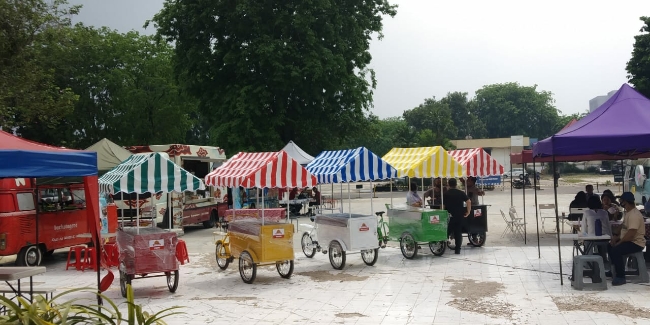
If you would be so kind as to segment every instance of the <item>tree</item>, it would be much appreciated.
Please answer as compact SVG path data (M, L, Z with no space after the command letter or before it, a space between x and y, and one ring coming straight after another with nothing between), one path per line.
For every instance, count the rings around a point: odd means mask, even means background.
M517 83L487 85L476 91L476 107L475 111L478 119L484 122L487 137L493 138L506 137L513 135L523 135L540 139L554 134L558 119L558 111L555 107L551 92L543 91L538 91L536 86L521 86Z
M78 12L79 6L67 6L67 0L0 0L0 128L13 128L32 124L37 120L43 123L42 127L47 128L57 124L71 113L77 97L70 89L58 87L54 82L53 69L48 63L48 56L53 44L52 40L57 39L62 31L70 25L70 17Z
M370 62L369 43L373 34L378 33L381 39L382 15L394 16L397 8L386 0L311 1L297 0L273 1L256 1L194 0L180 1L166 0L163 9L152 19L160 37L174 43L176 52L175 73L189 92L200 100L201 112L212 124L210 141L232 152L239 150L276 150L290 140L298 142L309 152L317 152L327 147L339 146L367 121L365 114L372 102L372 91L376 86L374 71L367 66Z
M636 36L631 59L627 63L626 69L628 73L628 80L635 88L637 90L645 96L650 98L650 17L644 16L639 19L644 23L639 32L642 34Z
M424 103L413 109L407 110L403 113L403 117L409 126L413 127L416 132L419 146L435 146L439 145L449 147L451 139L455 138L457 133L457 129L452 118L452 113L448 104L441 101L437 101L434 97L429 99L425 99Z
M447 94L446 96L439 101L449 106L451 113L451 118L457 129L457 134L454 134L453 139L465 139L465 137L470 136L477 138L482 137L485 132L485 126L477 117L474 110L476 106L474 101L468 100L467 95L469 94L462 92L452 92Z
M49 58L54 70L55 81L59 86L71 89L80 96L73 113L62 123L51 129L43 129L40 119L19 128L20 133L31 139L80 148L84 148L105 137L124 145L130 145L184 142L188 136L201 137L192 132L195 122L192 118L197 109L197 102L182 92L175 82L171 65L173 50L169 45L155 41L152 36L144 36L134 32L122 34L104 27L97 29L79 24L63 33L55 42L59 45L51 47Z

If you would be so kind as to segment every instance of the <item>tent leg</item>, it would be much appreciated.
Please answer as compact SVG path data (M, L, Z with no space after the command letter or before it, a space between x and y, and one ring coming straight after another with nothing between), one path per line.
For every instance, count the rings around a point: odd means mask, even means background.
M556 226L556 231L558 235L557 238L558 253L559 263L560 275L561 285L563 285L563 279L562 260L561 256L560 237L560 223L558 211L557 189L558 188L554 186L554 200L555 204ZM555 156L552 156L553 170L553 175L555 175L556 169L556 165Z
M526 198L525 193L526 181L526 177L524 176L524 182L522 191L523 201L523 208L524 232L524 240L525 246L527 243L527 238L526 219ZM526 163L523 164L524 175L527 175L526 174Z
M390 205L392 209L393 205L393 198L392 194L393 190L392 183L393 178L390 178Z
M538 258L541 258L540 240L539 229L539 217L537 190L537 174L535 161L535 157L533 157L533 168L535 172L534 183L534 198L535 208L536 222L537 236Z
M370 198L371 204L371 215L374 215L373 198L375 194L373 187L372 181L370 181L370 188L372 192L371 195L371 200Z

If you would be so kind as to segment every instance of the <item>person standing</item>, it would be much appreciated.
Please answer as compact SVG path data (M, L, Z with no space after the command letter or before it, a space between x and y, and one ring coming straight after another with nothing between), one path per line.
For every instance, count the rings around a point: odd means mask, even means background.
M587 203L591 197L594 196L599 198L599 196L593 192L594 188L593 189L593 185L589 184L588 186L587 184L585 188L586 196Z
M622 285L626 283L625 274L625 266L623 258L624 255L635 253L642 251L646 244L645 235L645 226L643 217L640 211L636 208L634 195L630 192L624 192L620 198L620 206L625 209L620 237L616 236L612 236L608 249L610 259L616 273L616 277L612 279L612 286ZM612 277L613 273L609 270L606 274L607 277Z
M444 208L448 211L450 216L448 226L448 236L453 234L455 242L455 254L460 254L460 251L462 243L462 227L464 219L468 217L471 210L472 202L468 196L462 191L457 188L457 180L453 178L448 181L449 190L446 191L444 195Z
M485 193L476 186L476 178L474 177L469 177L466 182L467 186L467 194L470 199L471 199L472 205L473 206L477 206L480 204L479 200L479 196L483 196Z

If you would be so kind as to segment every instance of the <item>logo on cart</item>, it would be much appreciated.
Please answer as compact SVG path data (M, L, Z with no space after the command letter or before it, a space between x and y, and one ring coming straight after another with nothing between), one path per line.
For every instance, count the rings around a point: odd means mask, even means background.
M482 215L482 211L481 209L477 209L475 210L474 211L474 217L481 217Z
M273 238L284 238L284 229L273 229Z
M149 240L149 249L152 250L159 250L164 249L164 240L160 239L158 240Z
M359 229L359 231L368 231L369 229L369 227L364 223L363 222Z
M433 215L428 218L430 219L429 222L431 224L439 224L440 222L440 217L437 215Z

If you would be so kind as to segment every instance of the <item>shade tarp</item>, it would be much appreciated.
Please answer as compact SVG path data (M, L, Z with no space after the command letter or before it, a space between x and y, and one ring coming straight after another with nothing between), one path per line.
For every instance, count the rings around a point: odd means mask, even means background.
M382 159L395 168L398 173L398 177L420 177L424 178L437 177L443 177L448 178L464 176L463 166L456 160L445 150L440 146L434 147L400 148L392 148Z
M633 155L650 154L650 101L627 84L624 84L613 96L602 105L586 116L552 136L536 143L533 147L533 156L574 156L600 154L605 155L616 156L608 159L625 159Z
M95 152L75 150L55 147L23 139L6 132L0 130L0 178L22 178L82 176L88 176L97 175L97 155Z
M180 167L160 153L150 153L148 154L139 154L133 155L110 171L102 176L99 180L100 190L107 193L113 194L121 192L128 193L138 193L183 192L188 191L205 190L202 180Z
M247 188L257 187L262 188L309 187L315 186L317 183L316 177L311 174L294 159L289 156L287 152L281 150L277 152L261 152L249 153L241 152L232 157L205 177L206 184L210 186L237 187L241 186Z
M301 165L305 166L315 159L314 157L308 154L304 151L292 141L289 141L282 150L284 151Z
M369 181L387 179L397 177L397 170L363 146L355 149L332 151L323 151L306 167L309 172L315 176L320 184L363 181Z
M132 153L124 148L105 138L85 149L88 151L92 151L97 152L97 166L99 171L108 171L112 169L130 157Z
M482 148L475 148L471 149L450 150L449 154L465 167L465 176L481 177L490 176L501 176L504 172L504 167L493 158Z

